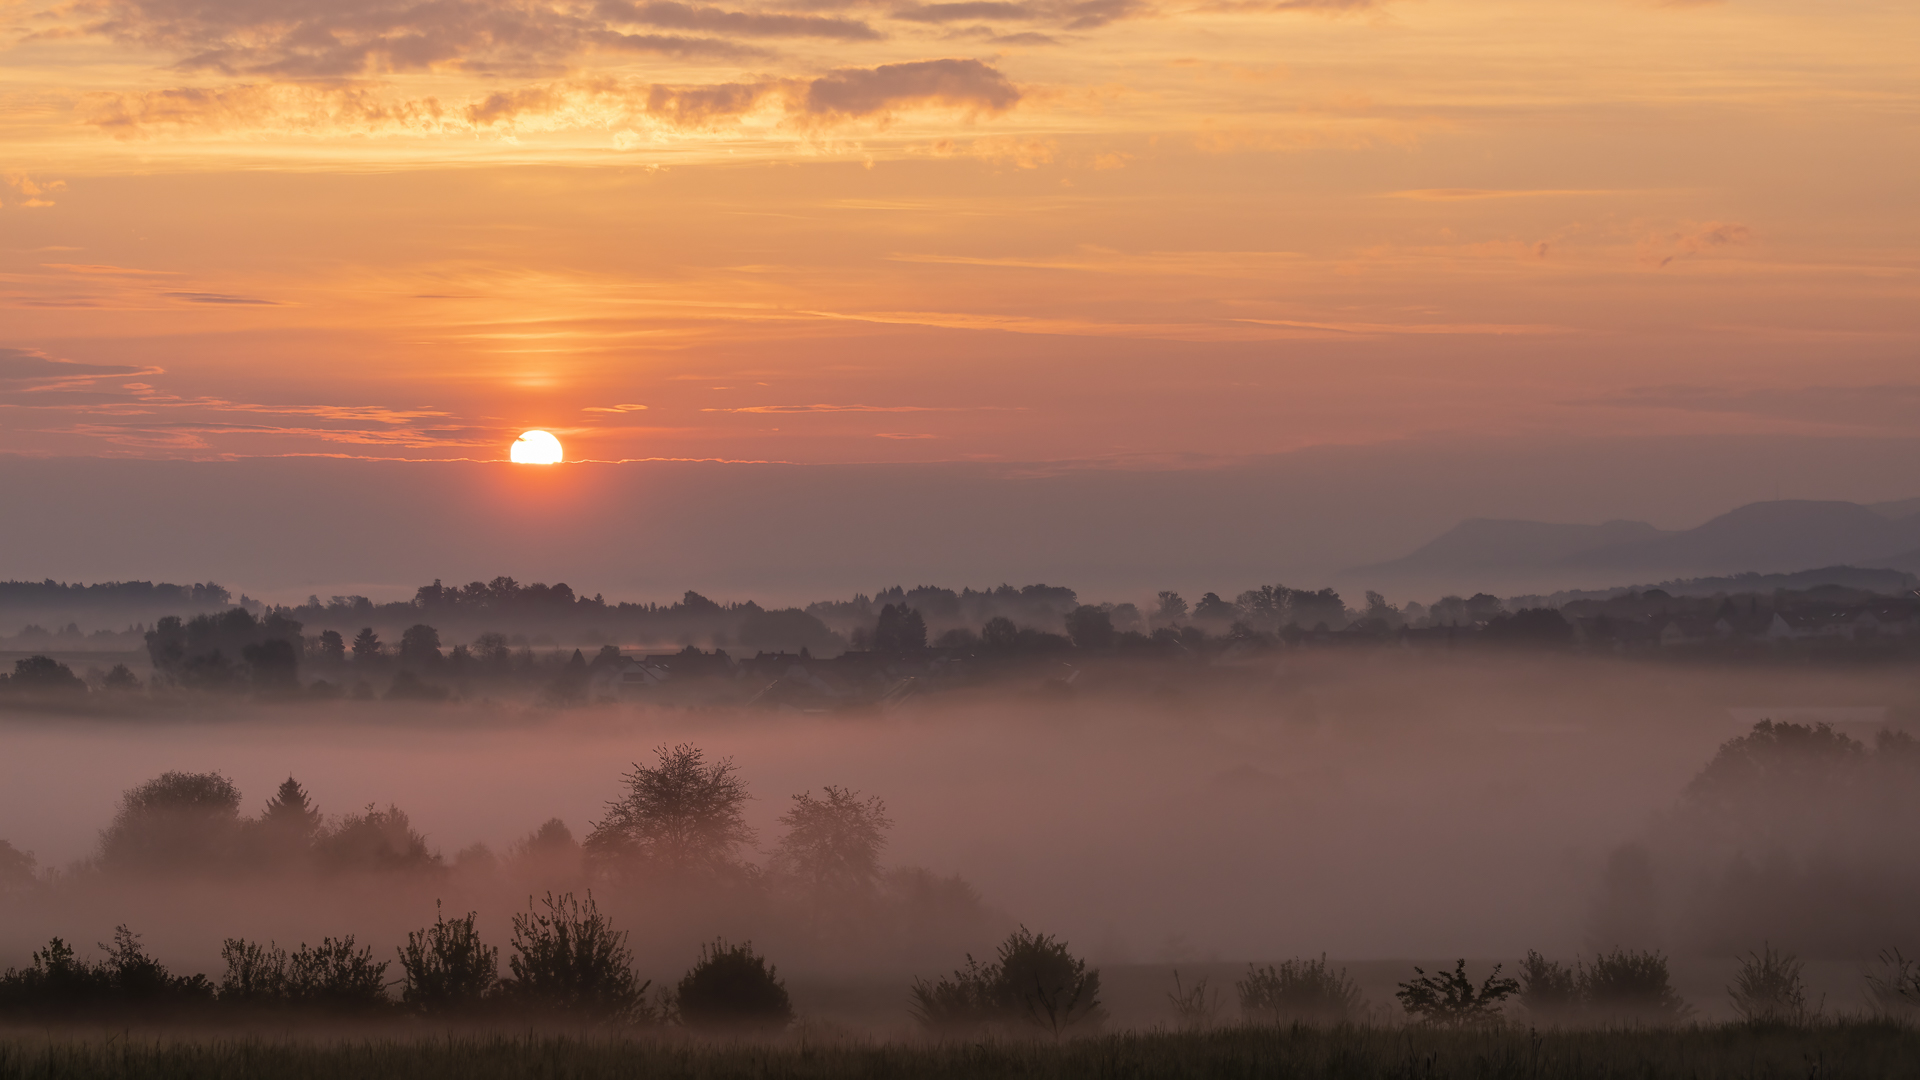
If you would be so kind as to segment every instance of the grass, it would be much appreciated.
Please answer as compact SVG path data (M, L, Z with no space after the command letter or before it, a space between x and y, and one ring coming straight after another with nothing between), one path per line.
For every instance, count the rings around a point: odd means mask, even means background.
M1117 1080L1201 1077L1400 1078L1426 1080L1454 1077L1732 1080L1909 1076L1920 1057L1920 1031L1890 1022L1846 1021L1797 1027L1736 1025L1536 1033L1514 1028L1488 1032L1366 1027L1229 1028L1203 1033L1133 1033L1055 1042L982 1041L937 1043L822 1041L791 1034L778 1040L706 1043L682 1038L615 1038L452 1034L362 1038L192 1036L181 1034L43 1032L0 1035L0 1078L259 1080L399 1080L638 1077L655 1078L949 1078L1000 1077Z

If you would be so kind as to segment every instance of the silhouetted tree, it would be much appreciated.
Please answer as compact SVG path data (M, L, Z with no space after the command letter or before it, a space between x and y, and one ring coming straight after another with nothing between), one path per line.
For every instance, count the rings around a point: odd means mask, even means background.
M1186 619L1189 611L1188 603L1176 592L1162 590L1156 594L1157 605L1151 617L1152 624L1157 627L1174 625Z
M657 766L636 765L626 777L627 794L608 804L608 815L594 825L584 844L588 856L600 865L645 865L674 875L733 869L737 850L753 841L755 833L746 823L743 810L749 795L730 758L706 765L702 751L690 744L656 748Z
M260 823L274 847L304 852L309 849L323 827L324 818L307 793L293 777L289 776L278 789L275 796L269 800L261 816Z
M278 638L271 639L245 646L241 655L247 665L251 684L258 690L268 692L289 692L298 689L298 656L291 642Z
M1006 616L994 616L983 625L980 635L981 648L996 652L1011 652L1018 648L1020 629Z
M45 656L35 655L15 661L13 674L6 685L12 690L22 692L63 694L85 692L85 684L64 664Z
M1215 623L1224 626L1229 624L1238 616L1238 610L1235 604L1222 598L1217 593L1207 592L1193 608L1192 617L1194 621Z
M383 656L383 646L378 636L370 626L362 629L355 637L351 647L355 664L369 664L378 662Z
M141 682L125 664L115 664L101 681L104 689L116 692L130 692L141 688Z
M1104 650L1112 647L1116 636L1110 614L1096 606L1081 606L1066 616L1066 627L1068 635L1077 649Z
M380 811L370 803L362 813L345 815L336 825L319 835L314 846L324 866L336 870L398 871L437 868L441 862L440 857L429 850L424 836L413 830L408 816L394 805Z
M231 781L217 773L194 774L174 771L126 791L113 821L101 836L101 862L110 869L187 872L205 870L229 858L239 826L240 793Z
M328 665L337 666L345 663L346 643L338 631L329 629L322 632L319 636L318 651L321 662Z
M440 649L441 644L437 629L425 624L416 624L403 632L398 651L398 657L401 662L420 670L431 670L439 666L443 659Z
M513 977L502 985L503 994L521 1008L590 1020L648 1019L642 1003L647 984L636 980L626 932L614 930L609 919L600 913L590 893L583 905L569 893L557 897L550 893L543 899L544 912L535 909L530 898L528 912L513 916L512 954L508 964Z
M0 840L0 894L19 890L29 885L34 881L37 862L32 852L22 852L6 840Z
M478 938L475 913L448 922L436 902L436 922L432 927L409 933L407 945L399 950L403 979L402 1003L415 1010L432 1016L476 1011L498 984L497 949L488 947Z
M880 875L879 856L893 823L877 795L861 800L856 792L829 784L823 789L825 798L816 798L809 792L794 795L788 810L778 820L787 828L774 853L774 866L814 889L844 893L871 889Z
M870 640L874 651L885 653L898 653L924 649L927 641L926 625L919 611L900 605L887 604L882 609Z

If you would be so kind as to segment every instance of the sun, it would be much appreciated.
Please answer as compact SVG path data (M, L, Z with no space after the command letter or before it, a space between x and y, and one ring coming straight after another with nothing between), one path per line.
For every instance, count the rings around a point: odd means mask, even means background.
M555 464L563 461L562 445L555 436L545 430L530 430L521 434L510 449L510 460L515 463L528 464Z

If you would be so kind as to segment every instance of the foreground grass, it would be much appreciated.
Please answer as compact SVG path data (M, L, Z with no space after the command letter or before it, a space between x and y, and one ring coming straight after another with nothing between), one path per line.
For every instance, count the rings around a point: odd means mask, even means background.
M1386 1028L1292 1029L1239 1028L1200 1034L1128 1034L1053 1043L999 1041L933 1044L847 1042L701 1043L670 1039L614 1039L530 1035L346 1038L29 1033L0 1034L0 1078L241 1078L265 1080L400 1080L635 1077L658 1078L1115 1078L1251 1077L1375 1078L1690 1078L1830 1078L1920 1076L1920 1032L1892 1023L1842 1022L1806 1028L1697 1027L1668 1030L1447 1032Z

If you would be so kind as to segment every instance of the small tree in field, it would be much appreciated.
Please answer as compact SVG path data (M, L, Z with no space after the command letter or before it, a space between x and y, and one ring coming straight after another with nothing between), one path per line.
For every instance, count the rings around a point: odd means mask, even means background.
M893 822L886 814L885 804L876 796L861 800L855 791L830 785L823 788L825 798L815 798L810 791L795 795L787 812L778 820L788 828L774 854L774 866L814 890L841 893L871 890L880 875L879 855Z
M1728 991L1732 1005L1742 1021L1752 1024L1803 1024L1819 1011L1809 1007L1802 975L1804 964L1795 956L1773 950L1769 944L1759 953L1751 953L1743 960L1734 985Z
M583 846L590 858L604 865L643 865L666 874L680 876L726 870L737 866L737 851L756 838L743 813L749 794L730 758L708 765L701 750L689 744L656 748L657 766L636 765L626 777L627 794L608 804L608 815L594 825Z
M751 942L735 946L719 940L702 946L700 961L684 975L675 992L674 1003L681 1023L693 1029L780 1030L794 1018L789 996L775 969L751 949Z
M223 944L222 957L226 964L226 972L218 988L218 999L224 1004L270 1005L284 1002L289 996L289 955L270 942L266 946L242 939L227 939Z
M496 987L498 950L484 945L476 934L474 913L452 921L446 920L436 904L436 924L424 930L409 933L407 946L399 950L404 979L402 1001L411 1008L428 1013L468 1012L478 1007Z
M1076 1028L1096 1028L1106 1019L1100 1000L1100 976L1097 970L1089 971L1084 961L1072 955L1065 944L1050 936L1034 934L1023 927L1000 946L996 976L988 992L999 1013L1044 1031L1056 1038Z
M1417 978L1401 985L1395 995L1407 1012L1429 1026L1461 1028L1497 1026L1502 1023L1501 1003L1521 989L1518 981L1500 976L1500 965L1495 965L1491 973L1477 987L1465 974L1464 959L1458 961L1453 972L1428 975L1419 967L1415 968Z
M545 911L535 910L530 899L528 912L513 917L512 956L508 963L513 976L501 988L508 998L534 1010L591 1021L647 1020L641 999L648 983L636 983L625 931L615 931L607 918L598 911L590 892L583 905L570 892L556 898L549 892L542 902Z
M1597 955L1580 974L1580 987L1583 1004L1597 1018L1612 1022L1670 1024L1684 1021L1694 1011L1671 988L1666 957L1658 952L1633 951L1617 949Z
M1571 1023L1579 1014L1583 1005L1579 970L1548 959L1536 951L1529 951L1520 969L1519 1001L1533 1023L1550 1026Z

